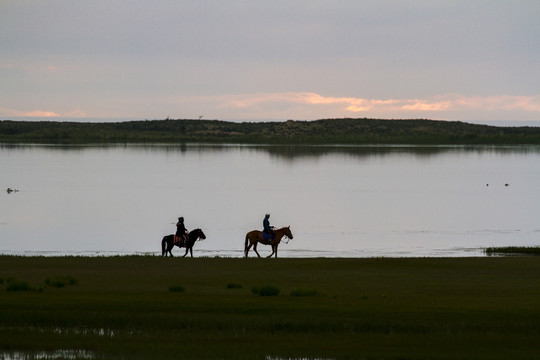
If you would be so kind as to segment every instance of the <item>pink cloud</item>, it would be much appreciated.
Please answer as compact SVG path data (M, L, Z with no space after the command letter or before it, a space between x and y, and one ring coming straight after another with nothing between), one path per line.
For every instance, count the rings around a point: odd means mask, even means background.
M466 119L493 118L495 113L499 117L508 112L525 113L531 118L537 118L540 113L540 95L534 96L493 96L489 97L473 96L465 96L458 94L437 95L420 99L416 98L384 98L374 99L359 97L344 97L326 96L312 92L278 92L276 93L241 94L213 96L182 96L169 99L176 106L181 104L183 109L191 114L198 114L201 110L213 118L247 119L284 119L288 118L305 119L312 119L328 117L359 116L386 118L414 118L419 117L453 119L461 120Z
M352 112L363 112L368 111L372 108L370 107L365 107L353 105L349 105L351 106L346 107L346 110Z
M278 102L299 104L318 105L333 105L335 104L347 107L351 107L352 111L358 111L357 108L369 108L366 106L362 107L361 105L368 105L373 101L368 99L347 97L326 97L315 93L303 92L286 92L282 93L267 93L252 95L240 95L232 96L232 98L225 97L223 100L227 101L234 107L244 108L266 103L274 103Z
M59 114L54 112L46 111L36 110L34 111L25 113L21 116L34 117L58 117L61 115Z
M444 102L435 102L431 103L427 102L415 102L414 104L410 105L403 105L401 108L404 110L427 111L438 111L447 110L452 107L453 107L453 105L450 101L446 101Z
M32 111L24 111L12 109L4 108L0 108L0 116L5 117L58 117L63 116L60 114L55 112L49 111L36 110Z

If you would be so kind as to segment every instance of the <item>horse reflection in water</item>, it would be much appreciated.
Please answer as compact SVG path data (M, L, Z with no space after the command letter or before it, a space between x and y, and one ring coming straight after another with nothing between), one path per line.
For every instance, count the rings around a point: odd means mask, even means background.
M277 252L278 246L282 239L284 235L289 239L293 239L293 236L289 226L278 229L274 231L276 236L274 240L268 239L263 236L263 232L258 230L254 230L247 233L245 239L245 248L244 253L245 257L248 257L248 253L252 246L258 257L261 257L257 250L257 244L260 243L264 245L271 245L272 249L272 253L267 257L271 257L273 254L277 259Z
M162 247L162 256L167 256L168 253L172 258L173 256L171 251L175 245L179 247L185 247L186 251L183 257L185 257L189 251L193 258L193 247L195 242L200 239L206 239L204 232L200 229L197 229L190 231L185 242L181 241L174 243L174 234L164 236L161 243Z

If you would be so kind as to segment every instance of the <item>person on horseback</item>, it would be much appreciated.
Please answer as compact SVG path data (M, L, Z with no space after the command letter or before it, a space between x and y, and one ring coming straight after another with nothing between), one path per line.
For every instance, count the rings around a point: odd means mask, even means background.
M263 232L269 234L272 242L274 240L276 235L274 231L274 227L270 225L269 219L271 214L267 213L263 221Z
M185 227L184 223L184 219L183 217L179 217L177 222L176 225L177 229L175 234L174 241L175 244L181 241L185 243L187 239L187 230Z

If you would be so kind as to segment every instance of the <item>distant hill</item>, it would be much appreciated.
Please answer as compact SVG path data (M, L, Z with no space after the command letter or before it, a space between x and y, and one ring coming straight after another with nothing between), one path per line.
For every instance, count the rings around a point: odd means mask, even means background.
M277 144L540 144L540 127L501 127L472 124L457 121L409 120L353 119L344 118L309 121L259 122L232 122L216 120L154 120L107 123L53 122L47 121L35 122L0 120L0 142L7 143L173 143L254 143Z

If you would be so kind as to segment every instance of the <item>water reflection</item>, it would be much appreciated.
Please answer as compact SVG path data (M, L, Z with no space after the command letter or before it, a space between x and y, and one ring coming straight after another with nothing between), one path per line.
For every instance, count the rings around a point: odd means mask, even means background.
M188 152L207 153L222 153L240 151L264 153L284 159L291 159L319 157L336 154L354 157L362 157L381 156L399 154L409 154L417 156L432 156L447 153L461 153L465 154L476 153L517 154L540 154L540 145L510 145L506 146L498 145L363 145L280 145L226 144L200 144L196 143L170 144L77 144L12 144L0 143L0 151L46 150L57 151L83 151L91 149L110 150L127 149L131 151L138 151L154 153L184 153Z

